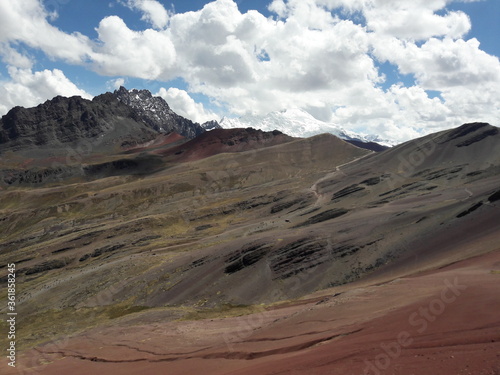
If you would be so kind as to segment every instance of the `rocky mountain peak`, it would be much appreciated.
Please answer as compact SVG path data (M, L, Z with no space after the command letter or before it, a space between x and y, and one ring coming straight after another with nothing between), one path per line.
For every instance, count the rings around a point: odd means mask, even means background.
M68 97L57 96L35 107L31 108L15 107L0 119L0 144L3 144L3 150L10 149L18 149L41 146L47 146L54 147L73 142L77 142L82 139L89 139L109 133L112 126L119 118L135 120L135 113L131 108L115 100L111 101L104 94L91 101L78 96ZM147 132L153 134L153 131L142 124L136 124L143 127L138 133ZM138 138L143 140L142 136Z
M222 129L221 125L215 120L213 120L205 122L201 125L203 129L208 130L206 131L217 129Z
M194 138L205 131L201 125L176 114L163 98L154 96L147 90L127 90L124 86L112 93L108 92L98 96L91 100L84 99L78 96L70 97L57 96L33 108L15 107L0 119L0 142L3 152L7 150L26 150L36 147L64 150L64 145L77 143L83 140L101 139L108 145L132 145L151 140L161 133L177 133L189 139Z
M113 95L121 102L135 110L142 121L155 130L162 133L176 132L188 138L193 138L205 131L199 124L176 114L169 106L167 102L162 98L158 96L153 96L150 91L133 89L129 90L122 86L119 89L114 91Z
M132 107L144 108L159 109L168 111L169 113L173 113L168 104L163 98L153 96L151 92L148 90L143 89L141 90L134 89L128 90L125 87L121 86L118 90L115 90L113 94L117 98L123 103Z

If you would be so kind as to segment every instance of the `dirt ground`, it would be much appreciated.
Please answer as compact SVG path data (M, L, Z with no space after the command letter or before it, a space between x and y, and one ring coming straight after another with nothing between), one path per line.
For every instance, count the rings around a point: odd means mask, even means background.
M19 359L19 373L34 374L167 374L171 375L192 374L216 375L229 374L292 374L365 375L388 374L421 375L448 374L495 375L500 373L500 250L443 267L387 282L378 282L373 278L368 285L357 283L320 292L301 300L276 306L259 313L238 317L162 323L161 311L146 313L134 321L130 316L105 327L99 327L72 337L52 342L22 354ZM2 372L13 375L17 371Z

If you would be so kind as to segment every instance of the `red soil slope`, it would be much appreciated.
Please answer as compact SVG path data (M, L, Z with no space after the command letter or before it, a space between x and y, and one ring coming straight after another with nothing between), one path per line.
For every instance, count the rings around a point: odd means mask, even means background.
M217 129L204 133L192 140L176 147L157 152L172 160L184 162L199 160L207 157L226 152L240 152L272 146L292 141L294 138L277 131L269 132L265 132L251 128L245 129Z
M171 375L190 374L218 375L225 374L251 375L281 374L376 375L380 374L423 375L448 374L495 375L500 374L500 249L493 252L456 263L452 265L383 283L383 275L367 284L356 283L321 292L307 299L268 309L261 313L233 318L175 322L166 322L161 311L150 312L140 317L129 317L106 327L100 327L73 337L59 340L23 354L18 361L41 374L167 374Z
M187 139L177 133L173 132L166 135L159 135L156 139L145 144L130 148L127 151L127 153L133 153L153 150L164 146L171 145L177 142L180 142Z

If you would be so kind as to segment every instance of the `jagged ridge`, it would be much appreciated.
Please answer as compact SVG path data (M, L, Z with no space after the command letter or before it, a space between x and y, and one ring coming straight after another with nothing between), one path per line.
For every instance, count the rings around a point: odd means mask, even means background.
M129 90L122 86L119 89L114 91L113 95L121 102L134 109L141 120L155 130L161 133L168 133L175 132L187 138L193 138L205 131L200 125L175 113L163 98L152 95L150 91L146 90L139 90L135 89Z

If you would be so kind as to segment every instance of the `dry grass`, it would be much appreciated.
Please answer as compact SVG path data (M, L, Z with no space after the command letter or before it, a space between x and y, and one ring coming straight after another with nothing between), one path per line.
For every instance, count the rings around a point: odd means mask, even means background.
M248 315L265 311L265 307L262 305L241 305L223 304L213 308L202 308L194 309L190 311L179 320L182 321L198 320L211 319L219 319L223 318L236 317ZM203 301L200 301L200 304L203 304Z

